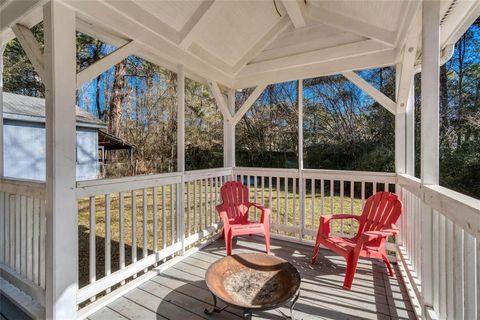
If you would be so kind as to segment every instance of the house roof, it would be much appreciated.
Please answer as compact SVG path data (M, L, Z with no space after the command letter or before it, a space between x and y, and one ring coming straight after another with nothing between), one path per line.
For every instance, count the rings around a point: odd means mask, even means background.
M127 149L129 150L134 149L137 147L135 145L131 144L120 138L107 132L104 130L99 130L99 146L101 146L105 148L105 150L120 150Z
M3 95L3 118L5 119L23 121L45 123L45 99L4 92ZM88 112L76 106L76 118L77 126L84 127L101 128L105 128L106 124Z

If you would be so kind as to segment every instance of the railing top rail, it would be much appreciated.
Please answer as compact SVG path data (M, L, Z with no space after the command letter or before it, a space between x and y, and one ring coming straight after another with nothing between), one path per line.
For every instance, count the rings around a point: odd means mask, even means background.
M79 198L117 192L123 192L145 188L149 188L159 186L170 184L180 183L181 179L182 173L177 172L173 173L167 173L151 175L116 178L95 180L81 181L77 182L77 187L76 192L77 198Z
M4 179L0 179L0 192L6 192L14 194L19 194L21 195L34 197L42 199L46 199L46 183L37 181L29 180L20 180Z
M388 172L378 172L358 171L336 170L312 169L305 169L300 171L304 178L319 178L352 181L383 182L396 183L396 174ZM270 175L275 176L297 176L300 172L298 169L273 168L235 167L233 171L237 174L254 174L259 176L263 175L268 176Z
M184 175L185 182L186 181L191 181L196 179L200 179L212 177L216 177L228 175L231 175L233 171L231 167L224 167L226 168L221 167L223 168L218 168L206 169L198 170L186 171Z
M466 231L478 239L480 238L480 200L468 196L444 187L437 185L422 185L419 179L408 175L403 174L398 176L398 183L403 187L418 197L429 206L452 221Z
M387 182L396 183L396 173L386 172L353 171L345 170L336 170L314 169L303 169L302 172L303 176L307 178L312 178L321 177L339 180L378 182Z
M271 168L251 167L234 167L234 171L241 172L259 172L259 176L262 173L298 173L298 169L284 168Z

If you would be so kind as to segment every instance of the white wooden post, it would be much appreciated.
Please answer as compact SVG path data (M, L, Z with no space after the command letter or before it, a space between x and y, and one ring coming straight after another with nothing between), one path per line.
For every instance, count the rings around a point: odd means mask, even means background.
M76 144L75 96L76 92L76 46L75 13L59 1L51 1L43 6L45 35L45 59L46 81L46 181L47 185L46 208L46 319L76 319L76 298L78 287L78 263L77 205L75 196L76 180L76 166L75 162Z
M232 121L230 121L224 117L224 124L223 129L224 127L224 167L235 167L235 123ZM227 95L227 105L229 110L231 114L235 114L235 90L229 89Z
M4 158L3 154L4 150L3 137L3 130L4 132L3 125L3 56L4 50L6 46L0 43L0 116L1 114L0 121L0 179L4 177Z
M406 172L406 118L405 113L396 112L395 117L395 170L397 174ZM398 106L399 101L398 96L400 75L401 69L402 71L401 65L396 65L396 77L395 86L396 92L397 110L401 109Z
M439 183L439 76L440 54L440 1L436 0L434 1L424 1L422 13L422 67L421 88L422 92L421 97L422 102L421 115L421 179L422 185L432 184L435 185ZM427 320L432 307L434 294L433 289L434 274L438 266L435 267L433 251L433 210L423 202L422 209L422 296L424 311Z
M414 80L412 78L410 90L407 102L405 115L405 123L406 127L405 129L406 133L405 144L405 173L415 177L415 99ZM412 75L414 79L415 75Z
M182 256L185 252L185 230L184 225L185 217L184 194L184 184L185 162L185 74L183 65L178 65L177 70L177 143L177 171L182 173L182 177L180 186L177 190L177 222L178 228L177 237L177 241L181 241L182 247Z
M304 168L303 165L303 79L299 79L298 82L297 98L298 104L298 162L299 174L298 172L299 180L299 195L300 227L299 229L300 231L299 237L301 241L304 235L305 223L305 184L302 173Z

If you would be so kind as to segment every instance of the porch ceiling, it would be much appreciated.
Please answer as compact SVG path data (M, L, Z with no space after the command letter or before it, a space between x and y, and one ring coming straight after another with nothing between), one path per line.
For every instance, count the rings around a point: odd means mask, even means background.
M184 64L188 75L193 78L215 80L230 88L239 88L362 69L396 64L400 62L404 45L412 32L418 34L420 1L380 1L368 0L346 1L249 0L241 1L207 0L186 1L118 0L61 0L77 12L78 24L77 29L114 45L119 46L132 40L138 43L137 55L167 68L175 70L177 64ZM467 0L444 0L442 4L442 12L445 17L442 27L442 45L453 44L466 28L480 13L479 1ZM16 23L20 23L30 27L42 20L42 6L48 0L15 1L3 0L0 4L0 29L3 43L14 37L9 27Z

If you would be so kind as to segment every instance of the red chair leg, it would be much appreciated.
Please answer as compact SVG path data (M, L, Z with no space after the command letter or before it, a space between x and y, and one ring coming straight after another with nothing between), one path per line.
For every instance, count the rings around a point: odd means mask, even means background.
M266 253L269 254L270 252L270 236L268 231L266 232L265 233L265 237Z
M311 260L311 263L314 264L316 263L316 260L320 246L320 226L317 232L317 234L316 241L313 253Z
M390 276L393 276L393 271L391 267L390 261L389 261L387 256L383 254L382 253L382 258L386 265Z
M230 256L232 253L232 243L233 238L232 236L228 234L228 236L226 233L225 238L225 244L226 248L227 256Z
M356 271L359 255L354 252L356 251L351 251L347 258L346 264L347 262L347 268L343 286L344 289L350 290L352 285L353 281Z

